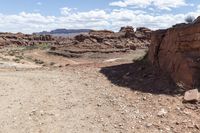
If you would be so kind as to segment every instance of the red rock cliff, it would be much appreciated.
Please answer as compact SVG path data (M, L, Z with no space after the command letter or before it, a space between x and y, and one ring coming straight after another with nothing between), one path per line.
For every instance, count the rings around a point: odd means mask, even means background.
M152 63L159 66L162 70L169 73L176 83L179 83L185 87L185 89L190 89L195 88L200 86L200 23L196 23L190 24L185 24L177 25L172 28L165 30L159 30L152 33L151 38L151 45L149 49L149 53L148 57L151 62Z

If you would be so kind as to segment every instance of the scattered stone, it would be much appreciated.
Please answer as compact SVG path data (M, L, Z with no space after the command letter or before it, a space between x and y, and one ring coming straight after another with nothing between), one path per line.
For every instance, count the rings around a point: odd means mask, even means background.
M184 102L197 102L199 99L199 94L198 89L194 89L192 90L186 91L184 95Z
M154 124L151 123L147 123L146 126L147 127L149 128L150 127Z
M171 129L168 125L167 127L166 125L165 130L170 131Z
M163 108L158 112L157 116L162 117L164 116L169 112Z
M196 124L195 123L195 128L199 130L200 130L200 125Z
M143 97L143 100L146 101L147 99L147 97Z
M99 107L103 106L99 103L96 105Z

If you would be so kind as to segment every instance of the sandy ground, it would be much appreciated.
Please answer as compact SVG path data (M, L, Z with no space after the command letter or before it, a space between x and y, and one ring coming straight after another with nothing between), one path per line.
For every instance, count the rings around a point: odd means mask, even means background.
M47 68L16 70L11 71L9 70L0 71L0 132L5 133L105 133L177 133L196 133L200 132L200 121L199 117L200 113L200 106L197 104L182 104L182 95L177 94L173 95L166 93L155 93L142 91L142 88L131 88L127 86L121 86L112 82L108 76L104 73L102 73L102 69L104 69L105 65L95 64L91 65L72 65L60 68ZM121 64L120 62L109 64L110 67Z

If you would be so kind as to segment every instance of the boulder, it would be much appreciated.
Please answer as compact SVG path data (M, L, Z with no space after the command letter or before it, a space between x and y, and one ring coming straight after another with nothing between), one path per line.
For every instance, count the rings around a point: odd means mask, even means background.
M195 102L199 100L199 94L198 89L194 89L192 90L186 91L184 95L184 102Z

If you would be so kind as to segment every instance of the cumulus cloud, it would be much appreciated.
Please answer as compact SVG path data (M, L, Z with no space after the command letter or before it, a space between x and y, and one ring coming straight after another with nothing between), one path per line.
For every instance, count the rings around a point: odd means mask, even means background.
M185 6L187 5L185 1L186 0L124 0L122 1L118 1L112 2L108 5L112 6L125 7L129 6L133 6L138 8L142 8L150 6L154 6L160 9L171 10L171 8L177 8L175 7Z
M185 17L189 15L196 17L200 14L200 6L198 6L195 11L184 14L174 14L170 13L162 14L157 14L146 12L142 10L132 9L120 8L122 9L113 9L109 11L97 9L83 12L69 8L65 7L60 9L60 16L46 16L39 13L32 13L22 12L18 14L10 15L0 14L0 31L7 32L21 32L28 33L37 32L43 30L52 30L58 28L79 28L102 29L108 29L116 31L122 26L131 25L134 27L138 27L143 26L153 29L166 28L171 26L175 24L184 22Z
M167 0L163 1L159 0L154 0L153 3L155 6L156 7L160 8L161 9L171 10L171 8L174 8L182 6L186 6L187 5L185 1L186 0Z
M6 32L18 32L31 33L35 31L39 31L39 29L46 29L50 28L53 23L55 22L56 18L57 17L51 16L42 16L41 14L37 13L30 13L22 12L16 15L8 15L0 14L0 30Z
M151 5L152 1L153 0L122 0L124 1L120 1L112 2L109 4L112 6L116 6L123 7L132 6L145 7L149 5Z

